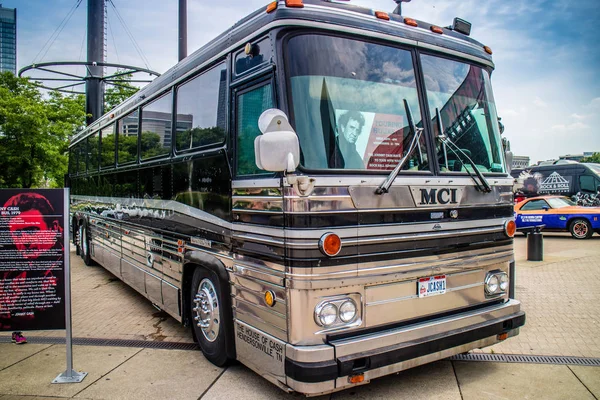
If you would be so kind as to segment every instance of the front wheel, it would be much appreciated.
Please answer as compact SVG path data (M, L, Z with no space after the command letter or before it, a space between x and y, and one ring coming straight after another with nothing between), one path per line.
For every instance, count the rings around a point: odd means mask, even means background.
M225 315L227 315L225 308L227 304L224 300L222 291L217 277L215 273L202 268L196 268L193 275L190 296L192 328L196 339L205 357L212 363L217 366L221 367L227 364L228 360L227 353L227 342L231 333L229 328L231 323L226 319Z
M590 223L584 219L575 219L570 225L569 231L574 238L579 239L587 239L591 237L593 233Z

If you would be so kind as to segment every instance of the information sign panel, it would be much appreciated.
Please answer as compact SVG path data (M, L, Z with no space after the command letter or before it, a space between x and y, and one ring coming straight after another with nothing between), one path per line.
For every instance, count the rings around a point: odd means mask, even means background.
M64 233L65 193L64 189L0 189L0 331L21 331L65 329L65 237Z

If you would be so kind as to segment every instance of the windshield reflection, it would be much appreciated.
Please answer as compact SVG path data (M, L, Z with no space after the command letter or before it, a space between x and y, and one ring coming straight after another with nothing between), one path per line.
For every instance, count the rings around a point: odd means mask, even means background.
M404 98L413 110L416 126L422 125L412 56L410 51L345 38L317 35L300 35L289 39L287 65L290 75L291 97L294 122L301 146L301 164L309 169L392 170L406 154L413 138L407 123ZM420 142L403 169L416 171L429 169L424 134Z
M472 159L481 172L505 172L503 155L498 126L498 120L491 90L491 85L488 72L479 67L452 60L426 55L421 55L428 103L430 110L439 109L442 121L443 132L439 132L439 126L437 118L433 118L432 124L436 138L442 133ZM439 163L442 171L465 171L469 167L447 150L446 146L439 142L437 150Z

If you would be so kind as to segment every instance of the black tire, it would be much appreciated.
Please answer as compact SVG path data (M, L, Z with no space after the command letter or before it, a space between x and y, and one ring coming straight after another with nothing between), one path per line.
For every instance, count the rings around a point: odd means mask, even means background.
M85 266L93 266L93 261L91 258L89 242L89 235L87 223L86 224L85 219L79 227L79 235L80 255L84 262Z
M80 244L81 240L80 239L80 233L79 226L75 220L72 225L73 241L74 244L76 248L76 255L81 255L81 251Z
M226 300L218 278L215 273L203 268L196 268L193 275L189 297L191 314L190 319L194 336L205 357L212 363L219 367L225 366L229 360L227 353L227 344L232 342L232 323L231 314L228 310L229 304Z
M588 220L579 218L572 221L569 226L569 230L572 236L576 239L580 239L581 240L590 238L593 234L593 230Z

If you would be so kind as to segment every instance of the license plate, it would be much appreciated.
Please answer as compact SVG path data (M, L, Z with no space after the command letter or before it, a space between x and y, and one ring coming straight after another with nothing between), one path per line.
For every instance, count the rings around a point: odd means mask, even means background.
M446 275L440 275L438 276L433 276L424 278L420 278L418 282L418 289L417 287L419 298L421 298L436 295L438 295L446 293Z

